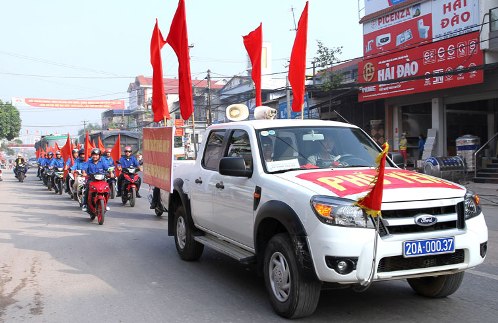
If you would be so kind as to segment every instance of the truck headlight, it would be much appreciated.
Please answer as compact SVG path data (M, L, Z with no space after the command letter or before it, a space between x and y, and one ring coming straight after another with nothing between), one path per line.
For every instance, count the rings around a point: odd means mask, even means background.
M314 212L318 219L322 222L331 225L366 228L375 228L371 219L362 209L354 205L355 201L347 199L342 199L326 196L314 196L311 200L311 205Z
M481 212L480 201L480 197L476 194L468 190L465 196L464 203L465 219L469 219L478 216Z

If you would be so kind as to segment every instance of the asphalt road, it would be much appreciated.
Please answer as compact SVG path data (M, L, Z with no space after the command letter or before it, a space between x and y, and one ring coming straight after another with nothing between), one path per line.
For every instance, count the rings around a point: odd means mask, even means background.
M8 170L4 172L4 181L0 183L0 322L251 322L276 322L284 320L274 314L267 298L262 279L250 268L242 266L229 258L207 249L198 262L183 262L177 255L173 239L167 236L167 218L155 216L148 208L147 198L139 199L135 207L123 206L116 200L112 200L104 225L100 226L83 212L65 195L60 196L50 192L30 172L25 183L16 182ZM443 299L427 299L415 295L405 281L379 282L363 293L355 293L351 289L323 291L316 313L302 322L497 322L498 313L498 197L491 195L484 200L490 239L488 256L484 264L468 272L460 289L450 297ZM141 195L147 196L147 189L145 184Z

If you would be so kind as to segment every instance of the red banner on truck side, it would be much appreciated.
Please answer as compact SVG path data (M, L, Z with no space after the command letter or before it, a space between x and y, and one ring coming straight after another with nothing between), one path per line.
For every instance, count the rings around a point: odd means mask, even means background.
M158 187L168 192L172 191L172 173L173 151L173 127L163 127L161 128L143 128L143 153L144 165L143 175L144 182L155 187Z
M474 69L483 65L484 57L479 45L479 32L467 34L395 53L373 58L359 63L359 82L363 83L359 95L359 101L365 101L418 93L468 85L483 83L483 69ZM417 78L412 80L402 81L409 78Z

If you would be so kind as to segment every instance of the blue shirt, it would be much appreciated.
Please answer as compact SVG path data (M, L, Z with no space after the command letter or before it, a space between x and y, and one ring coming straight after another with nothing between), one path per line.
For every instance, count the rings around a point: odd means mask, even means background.
M111 157L104 156L103 155L102 160L106 161L109 166L110 167L114 167L115 164L113 158Z
M119 159L118 164L120 164L123 168L127 168L131 166L133 166L137 168L139 167L139 163L137 159L133 156L130 156L130 158L122 157Z
M39 165L43 165L45 158L43 157L39 157L37 160L37 162Z
M101 159L96 163L94 163L92 159L87 162L87 166L86 170L87 174L91 175L96 174L104 174L106 173L109 166L106 161L105 161Z
M71 167L73 163L73 160L70 158L68 158L65 164L67 167Z
M46 167L44 166L49 166L52 160L52 157L51 159L47 158L45 158L42 165L42 166Z
M49 165L51 167L59 168L63 168L64 164L64 161L62 157L58 158L52 158Z
M71 166L71 171L80 170L86 170L87 165L84 159L77 158L74 163L72 167Z

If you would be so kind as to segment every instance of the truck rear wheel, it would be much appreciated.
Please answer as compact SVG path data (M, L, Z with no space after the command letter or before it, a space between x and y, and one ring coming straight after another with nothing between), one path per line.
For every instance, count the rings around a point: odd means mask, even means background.
M458 272L460 273L437 276L428 277L414 278L407 279L408 283L417 294L427 297L434 298L442 298L450 295L457 291L461 284L464 276L464 272Z
M182 205L176 207L174 214L174 235L176 248L178 253L183 260L190 261L198 260L201 256L203 252L204 245L194 240L193 231L193 227L188 220L184 209Z
M304 277L297 263L292 244L287 234L276 234L269 242L265 251L264 264L264 275L265 285L268 292L273 309L281 316L287 318L297 318L311 315L315 310L319 301L321 286L319 280Z

